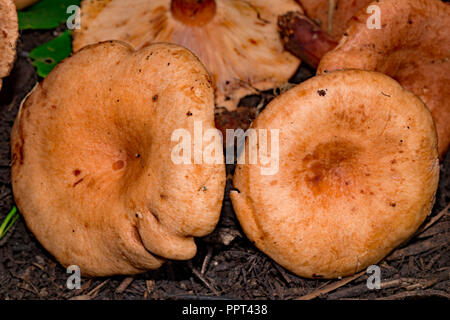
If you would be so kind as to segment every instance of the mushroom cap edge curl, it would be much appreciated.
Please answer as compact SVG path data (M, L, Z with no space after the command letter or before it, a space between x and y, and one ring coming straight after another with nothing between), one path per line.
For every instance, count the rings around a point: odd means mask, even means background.
M274 175L261 175L260 165L238 165L234 178L234 190L230 194L237 217L246 234L256 246L280 264L298 275L311 278L335 278L352 274L378 262L396 247L411 237L430 212L439 180L439 167L436 131L430 112L418 98L390 78L380 73L357 70L349 70L320 75L306 81L274 99L252 124L254 129L279 129L279 171Z
M167 44L157 44L135 51L123 43L111 41L86 47L60 63L33 91L23 102L12 131L12 184L16 203L30 229L45 248L64 266L78 265L85 276L103 276L117 274L132 274L159 267L165 259L183 260L192 258L197 249L193 238L211 233L219 219L225 184L225 165L174 164L171 160L170 149L176 143L171 140L173 130L182 128L193 134L195 121L202 121L203 130L214 129L214 97L210 78L203 66L196 57L183 47Z

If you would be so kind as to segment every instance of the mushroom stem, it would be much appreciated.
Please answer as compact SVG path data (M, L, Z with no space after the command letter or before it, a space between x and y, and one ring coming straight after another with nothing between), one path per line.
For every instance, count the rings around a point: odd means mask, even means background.
M201 26L206 24L214 18L216 11L216 4L215 0L171 0L171 12L174 18L187 25L194 26Z
M311 20L303 14L296 12L290 12L279 17L278 22L280 33L285 49L293 54L309 65L316 69L322 57L328 52L335 48L337 44L331 37Z

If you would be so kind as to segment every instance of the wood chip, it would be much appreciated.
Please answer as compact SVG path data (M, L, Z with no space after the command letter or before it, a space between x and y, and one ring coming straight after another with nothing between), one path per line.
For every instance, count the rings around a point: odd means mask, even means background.
M116 289L115 292L118 294L120 294L124 292L133 281L135 279L132 277L126 277Z

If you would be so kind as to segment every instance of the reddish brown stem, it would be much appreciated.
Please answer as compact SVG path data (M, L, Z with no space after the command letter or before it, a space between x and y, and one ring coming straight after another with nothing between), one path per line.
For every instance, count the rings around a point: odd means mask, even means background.
M304 15L298 12L290 12L279 17L278 21L281 37L283 41L285 49L289 51L293 54L312 67L316 68L324 54L336 47L337 41L333 40L327 33L322 30L310 19Z

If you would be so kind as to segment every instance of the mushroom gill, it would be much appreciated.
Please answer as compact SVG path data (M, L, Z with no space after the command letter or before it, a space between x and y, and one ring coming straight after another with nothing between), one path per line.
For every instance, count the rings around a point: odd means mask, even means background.
M76 51L89 44L107 40L123 40L137 49L156 42L166 42L173 43L186 47L198 56L212 76L216 91L216 104L234 110L240 99L248 94L282 85L294 74L300 63L299 59L284 50L278 34L277 25L278 16L289 11L302 11L301 7L293 0L278 1L275 6L273 1L265 0L206 0L202 1L192 0L135 0L131 1L117 0L83 0L81 9L82 27L74 32L73 49Z

